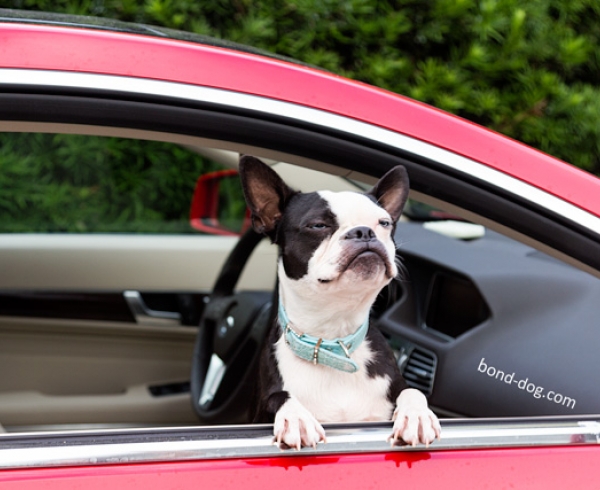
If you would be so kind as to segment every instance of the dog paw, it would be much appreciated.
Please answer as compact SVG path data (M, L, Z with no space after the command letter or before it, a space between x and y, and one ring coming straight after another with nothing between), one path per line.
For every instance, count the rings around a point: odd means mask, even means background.
M403 442L410 445L415 446L419 443L425 444L427 446L432 443L435 439L441 437L441 427L437 416L428 408L426 398L420 391L413 389L406 389L402 391L397 400L397 406L394 412L392 420L394 421L393 432L390 438L391 445L395 445Z
M324 429L314 416L294 398L290 398L279 410L276 414L274 424L274 442L281 448L294 448L299 449L309 446L315 448L318 442L326 442L325 433Z

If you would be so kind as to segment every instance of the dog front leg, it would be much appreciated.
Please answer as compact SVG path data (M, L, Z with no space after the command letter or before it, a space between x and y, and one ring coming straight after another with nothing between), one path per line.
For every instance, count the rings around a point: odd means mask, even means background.
M391 444L396 444L401 440L408 444L415 446L418 442L428 445L441 436L441 427L437 416L428 408L427 399L420 391L412 388L408 388L403 390L397 398L396 407L392 419L394 422L392 435L390 438Z
M290 396L276 413L274 423L274 440L279 447L289 447L299 449L304 446L310 446L315 448L318 442L326 442L325 433L324 429L311 412L306 409L298 400Z

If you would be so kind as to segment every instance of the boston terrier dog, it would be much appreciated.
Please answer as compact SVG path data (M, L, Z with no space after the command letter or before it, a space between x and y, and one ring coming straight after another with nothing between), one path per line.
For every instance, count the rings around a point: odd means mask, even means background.
M326 191L303 193L292 190L272 169L257 158L243 155L240 160L240 175L254 230L268 236L279 248L278 275L278 314L261 355L254 421L258 423L274 423L275 442L281 447L299 448L327 441L321 423L394 420L390 443L431 444L441 431L440 423L421 392L407 387L391 350L379 330L369 324L370 309L378 294L398 273L393 235L409 191L408 179L405 167L394 167L367 193Z

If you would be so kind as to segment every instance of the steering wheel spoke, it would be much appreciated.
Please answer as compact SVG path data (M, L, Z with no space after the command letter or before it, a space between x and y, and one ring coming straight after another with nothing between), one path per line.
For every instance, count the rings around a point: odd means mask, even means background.
M208 409L210 406L220 385L226 370L226 365L216 353L212 353L210 362L200 396L199 401L199 405L204 408Z
M208 321L218 322L223 316L225 312L229 309L230 305L233 300L233 296L228 296L226 297L222 297L210 299L205 306L203 313L203 320Z

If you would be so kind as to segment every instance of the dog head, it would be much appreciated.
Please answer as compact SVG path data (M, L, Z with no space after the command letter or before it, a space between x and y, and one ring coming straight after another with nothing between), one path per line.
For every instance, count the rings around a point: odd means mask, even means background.
M251 212L253 227L257 232L266 234L280 249L280 281L282 275L318 295L335 290L372 289L377 292L398 274L398 269L395 261L396 249L393 239L394 230L408 196L409 186L406 170L401 166L395 167L383 176L368 193L323 191L303 193L292 190L269 166L252 156L243 156L240 160L240 174L247 203Z

